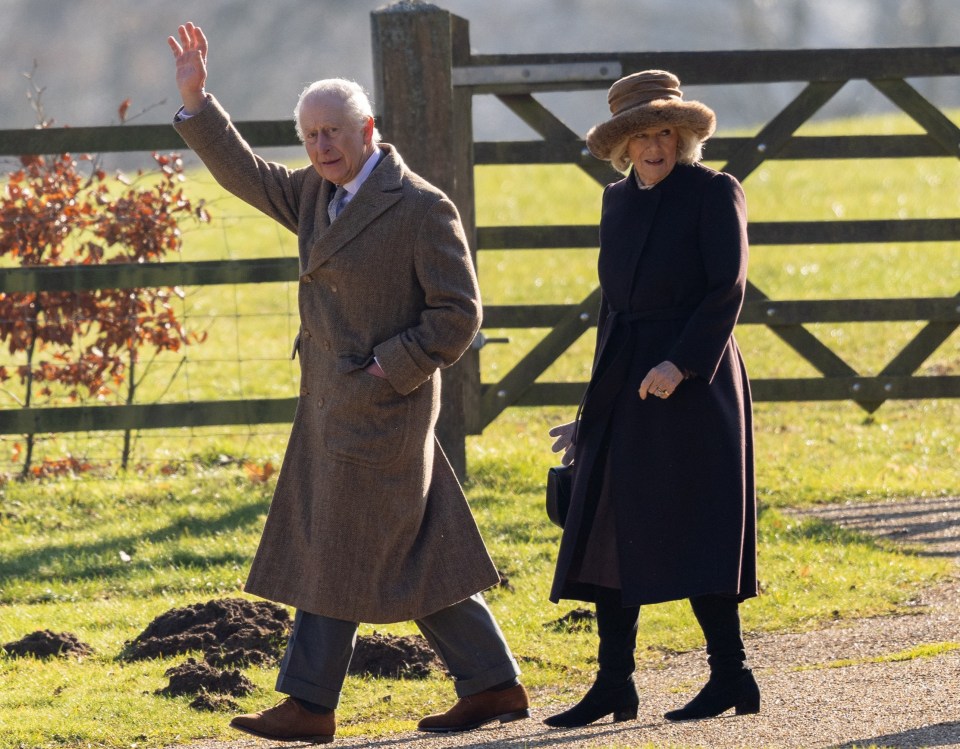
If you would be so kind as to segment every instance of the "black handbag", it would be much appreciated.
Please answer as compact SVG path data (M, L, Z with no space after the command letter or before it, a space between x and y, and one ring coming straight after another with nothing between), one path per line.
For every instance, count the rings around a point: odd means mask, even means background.
M548 469L546 491L546 508L549 519L556 525L562 528L566 519L570 504L575 466L571 464L552 467Z
M575 463L565 465L555 466L548 469L546 491L546 509L549 519L556 525L563 528L567 517L572 495L572 488L575 470ZM586 397L586 392L578 405L575 421L576 425L572 442L576 442L580 419Z

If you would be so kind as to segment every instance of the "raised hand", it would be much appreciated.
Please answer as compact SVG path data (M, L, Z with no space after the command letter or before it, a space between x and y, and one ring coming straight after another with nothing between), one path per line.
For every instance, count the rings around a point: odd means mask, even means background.
M204 89L207 75L206 61L208 45L207 40L201 29L190 22L178 27L179 42L172 36L168 37L168 43L173 53L176 64L176 82L182 98L186 114L193 115L200 111L206 104L206 97Z

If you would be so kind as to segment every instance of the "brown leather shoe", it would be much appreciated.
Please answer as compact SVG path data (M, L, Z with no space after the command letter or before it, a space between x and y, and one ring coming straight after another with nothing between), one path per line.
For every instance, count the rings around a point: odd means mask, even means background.
M499 691L487 690L461 699L446 713L424 717L418 724L418 730L430 732L453 732L473 730L498 719L502 723L529 717L529 701L525 688L521 684Z
M318 744L333 742L336 726L335 713L319 714L313 713L303 708L293 697L287 697L272 708L256 713L237 716L232 719L230 726L238 730L263 738L280 741L300 741Z

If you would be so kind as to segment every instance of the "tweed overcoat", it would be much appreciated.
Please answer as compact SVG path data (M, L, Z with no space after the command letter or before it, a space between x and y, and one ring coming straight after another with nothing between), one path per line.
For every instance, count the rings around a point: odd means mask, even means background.
M201 113L174 125L221 185L298 235L300 270L299 300L300 330L295 347L301 363L301 388L291 435L260 542L245 588L248 592L313 613L349 621L380 623L421 618L500 582L460 486L434 435L440 404L440 370L458 360L480 327L481 311L476 277L456 207L438 190L407 169L395 148L382 143L383 158L332 225L326 213L333 187L311 167L292 170L255 156L216 100L213 96ZM383 380L363 371L376 356L387 377Z
M551 599L593 600L593 586L582 583L578 572L601 493L612 503L620 585L624 605L639 605L714 593L746 598L756 594L756 524L751 403L747 374L733 332L745 293L747 256L746 211L742 189L734 178L700 165L677 165L666 178L649 190L640 190L632 174L605 189L601 216L598 270L602 296L594 370L585 396L574 449L576 470L571 505L561 541ZM638 388L648 370L667 359L688 376L669 398L638 398Z

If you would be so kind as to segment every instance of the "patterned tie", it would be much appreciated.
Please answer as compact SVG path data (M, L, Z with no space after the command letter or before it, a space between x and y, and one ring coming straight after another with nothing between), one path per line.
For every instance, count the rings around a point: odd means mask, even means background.
M342 185L338 185L328 205L328 214L331 224L336 219L343 207L344 199L347 195L347 191Z

